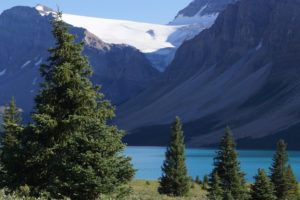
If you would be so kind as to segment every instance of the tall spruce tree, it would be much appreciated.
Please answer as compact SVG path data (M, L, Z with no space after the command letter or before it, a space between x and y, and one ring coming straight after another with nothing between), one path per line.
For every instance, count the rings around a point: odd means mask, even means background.
M300 199L298 187L298 183L292 169L291 165L288 165L287 169L286 170L285 178L286 186L286 191L285 198L289 200L298 200Z
M24 160L22 154L22 141L21 139L23 128L21 124L21 112L17 107L14 98L12 98L8 106L4 109L3 122L2 128L4 133L1 137L1 141L0 150L1 153L0 158L0 164L1 168L0 172L1 184L2 187L6 187L12 190L16 190L22 181L22 176L23 166Z
M162 167L163 174L160 180L160 185L158 189L159 193L168 195L173 196L186 196L189 191L190 186L189 179L185 162L185 151L184 138L181 124L180 119L176 117L175 121L172 125L171 130L171 137L170 144L167 148L166 154L165 155L166 157Z
M208 190L208 199L211 200L223 200L224 192L221 186L221 182L220 178L217 173L214 173L211 178L209 184L210 186Z
M281 139L277 144L277 149L275 154L274 155L273 159L273 163L270 169L271 173L271 180L274 186L275 190L275 194L278 199L286 199L287 189L286 181L285 177L287 169L288 155L286 151L287 146L285 142Z
M27 134L27 150L30 157L27 161L26 167L28 171L26 180L33 194L38 194L42 191L48 192L55 198L69 197L73 199L96 199L105 194L112 194L120 191L124 192L123 187L132 179L134 172L129 158L124 156L122 152L125 146L122 142L123 132L117 129L117 127L108 125L107 121L114 117L114 110L109 102L103 100L103 95L99 91L99 87L93 86L89 79L92 73L92 69L85 57L81 55L83 44L75 44L73 35L68 32L67 27L62 20L61 13L58 13L56 18L53 22L53 34L56 40L56 47L49 50L50 54L47 65L41 65L41 74L45 81L41 86L41 90L35 100L36 104L32 117L33 121Z
M265 171L263 169L259 169L258 172L258 174L254 177L255 181L251 188L251 196L250 200L276 200L276 196L274 194L274 188L272 183L268 176L267 176Z
M241 172L240 165L239 161L237 160L238 156L236 149L235 151L236 146L234 141L232 132L228 126L225 130L225 134L221 140L219 147L219 151L217 151L217 155L214 159L214 168L211 174L211 178L215 173L220 177L222 190L223 190L225 194L230 194L234 199L243 200L248 199L249 195L248 191L244 177L244 173Z

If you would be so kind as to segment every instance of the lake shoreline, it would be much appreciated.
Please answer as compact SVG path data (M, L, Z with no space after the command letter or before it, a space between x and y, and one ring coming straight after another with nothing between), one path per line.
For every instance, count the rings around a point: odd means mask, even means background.
M150 146L128 146L125 150L124 154L132 158L132 163L134 167L137 171L134 179L141 180L157 180L162 174L161 167L164 160L165 156L166 147ZM247 182L253 182L253 177L257 174L257 170L260 168L264 169L268 172L271 165L273 156L275 151L271 150L268 151L264 150L238 150L239 157L238 160L240 161L242 170L246 175L245 177ZM209 148L186 148L186 162L188 169L189 176L194 178L198 176L202 179L204 175L208 175L211 173L213 165L213 158L215 157L217 149ZM300 151L289 151L290 163L292 166L296 176L299 181L300 179Z

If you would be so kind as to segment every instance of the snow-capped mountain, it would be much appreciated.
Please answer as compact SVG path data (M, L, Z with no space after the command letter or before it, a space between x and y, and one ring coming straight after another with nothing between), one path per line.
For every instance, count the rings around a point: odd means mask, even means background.
M176 35L180 36L183 35L187 35L189 31L182 26L177 26L161 25L137 22L122 20L107 19L75 15L63 13L63 19L65 22L74 26L86 29L95 35L103 41L110 44L126 44L134 47L146 55L148 55L148 59L152 62L153 66L162 72L172 58L168 58L168 55L181 44L187 37L176 37L169 41L169 37ZM34 8L43 16L53 14L55 14L55 11L43 5L38 5ZM163 61L167 58L169 62ZM181 33L183 29L186 33Z
M201 27L189 24L171 25L161 25L121 20L105 19L81 16L63 13L63 18L65 22L73 26L72 29L78 40L84 39L86 46L84 52L89 59L94 68L95 73L92 80L96 83L103 85L103 90L108 98L118 105L142 91L155 78L160 75L153 67L163 72L172 60L178 47L186 40L192 38L208 26ZM38 69L39 65L47 60L47 48L54 44L51 32L51 27L49 22L56 13L53 9L39 4L33 8L20 6L9 9L0 14L0 40L1 44L0 51L0 106L5 104L11 96L15 96L19 101L20 106L24 107L25 112L29 112L31 108L33 97L38 91L40 79Z
M13 95L18 104L25 112L25 119L32 110L33 99L39 90L39 84L41 80L39 72L39 66L43 63L47 62L48 52L48 48L53 47L55 42L51 32L52 29L50 21L54 18L50 14L54 12L50 9L40 5L34 8L23 6L19 6L6 10L0 14L0 108L8 102ZM72 34L76 35L76 42L84 41L85 44L83 54L88 57L94 72L92 79L93 83L102 85L102 92L117 105L136 95L147 87L160 73L152 67L151 63L146 59L145 55L135 48L127 45L105 43L96 36L85 29L71 26L69 28Z
M153 24L122 20L108 19L91 17L68 14L64 13L63 16L63 20L67 23L72 25L76 27L84 28L94 34L103 41L107 43L120 44L126 44L134 47L138 49L144 53L149 53L154 52L160 49L167 48L172 48L175 46L170 42L168 41L168 37L174 33L183 26L173 26ZM56 14L54 13L56 12L47 7L42 5L38 5L34 8L42 15Z
M198 19L192 22L196 23L191 23L191 17L189 20L185 20L180 16L185 16L180 13L173 22L167 25L163 25L137 22L132 21L108 19L89 17L69 14L63 13L63 19L65 22L74 26L86 29L95 35L103 41L110 44L126 44L136 48L145 54L155 68L163 72L167 66L172 60L177 49L184 41L192 38L204 29L208 28L213 24L215 19L222 8L224 8L225 2L220 3L220 5L216 2L212 4L216 7L211 8L212 14L204 15L200 18L196 16L194 17ZM34 8L43 16L56 13L51 9L42 5L38 5ZM195 9L199 9L198 14L206 13L206 10L211 7L211 4L203 4L203 6ZM189 8L185 13L189 13ZM233 2L228 0L227 0L229 2Z

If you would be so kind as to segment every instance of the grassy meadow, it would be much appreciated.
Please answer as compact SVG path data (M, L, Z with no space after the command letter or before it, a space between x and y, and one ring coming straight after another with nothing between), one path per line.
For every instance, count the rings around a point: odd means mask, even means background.
M157 189L159 185L158 181L137 180L133 180L130 184L130 185L132 189L132 194L128 197L126 197L126 200L207 200L206 195L206 191L203 190L200 185L196 183L192 183L190 192L188 196L184 197L169 197L164 195L160 195L157 191ZM0 200L46 200L46 198L41 198L37 199L25 197L18 197L18 195L6 195L4 191L2 189L0 192ZM105 200L113 200L115 199L107 198L102 199Z
M133 192L133 193L129 199L130 200L206 200L206 191L203 190L200 185L196 183L192 183L190 192L188 196L184 197L169 197L164 195L160 195L157 191L157 189L159 185L158 181L133 180L135 181L132 181L130 185L131 185Z
M132 194L124 200L207 200L206 196L207 192L206 191L202 189L202 186L196 183L192 183L190 192L189 192L188 196L184 197L171 197L164 195L160 195L157 191L157 189L159 185L158 181L149 180L133 180L130 184L130 185L132 189ZM24 197L24 198L19 197L16 195L6 195L4 191L0 189L0 200L46 200L46 198L38 198L40 199L28 198ZM115 199L107 198L104 198L100 200L113 200ZM299 184L299 188L300 190L300 186Z

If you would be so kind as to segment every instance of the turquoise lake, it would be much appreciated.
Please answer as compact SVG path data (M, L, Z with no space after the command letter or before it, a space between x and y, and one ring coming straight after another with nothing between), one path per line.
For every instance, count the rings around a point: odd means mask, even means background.
M127 147L124 153L132 158L132 162L136 170L137 170L135 178L140 179L157 180L161 175L161 166L163 162L166 148L162 147ZM262 168L268 170L272 162L274 151L246 150L239 151L239 161L240 161L242 170L246 173L246 177L247 181L251 182L253 181L253 177L256 173L258 168ZM196 178L197 174L202 179L203 176L210 173L212 169L213 159L215 155L216 150L210 149L186 149L186 162L188 169L189 175ZM294 172L300 182L300 151L290 151L289 154L289 161L293 168Z

